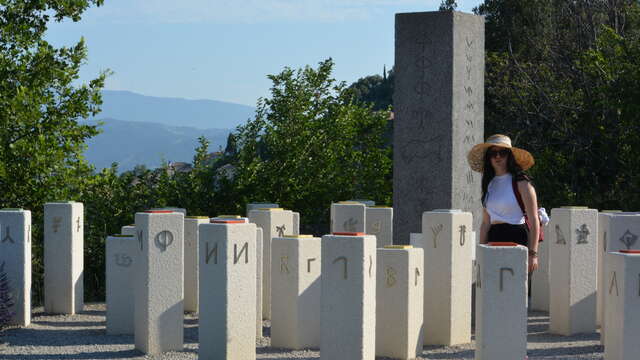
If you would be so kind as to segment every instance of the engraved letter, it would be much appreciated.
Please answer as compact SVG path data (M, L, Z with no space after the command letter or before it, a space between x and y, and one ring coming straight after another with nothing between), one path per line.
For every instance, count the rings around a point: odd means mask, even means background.
M308 273L311 273L311 262L315 261L317 259L315 258L309 258L307 261L307 269Z
M237 252L237 244L234 244L234 263L235 265L238 261L243 252L244 252L245 256L245 264L249 263L248 262L248 242L245 242L245 243L241 249L239 255Z
M348 274L347 270L348 262L347 258L343 256L337 258L331 263L335 264L339 261L343 261L344 267L343 274L343 278L346 279L348 278Z
M283 273L289 274L290 273L288 267L288 256L281 256L280 267L280 272Z
M510 268L504 267L500 269L500 291L502 292L504 287L503 286L503 275L505 271L506 271L510 272L512 276L514 276L514 272L512 268Z
M209 242L206 242L206 246L205 263L208 264L212 255L214 255L214 264L218 264L218 243L216 242L214 247L212 248L214 249L209 250Z
M416 267L415 270L415 285L413 286L417 286L418 284L418 277L420 276L420 272L419 268Z
M615 288L616 296L619 296L618 285L617 280L616 273L617 272L613 271L612 277L610 285L609 294L612 294L613 289Z
M387 267L385 273L386 271L386 285L388 288L393 287L396 283L397 282L396 277L396 272L394 268L392 267Z

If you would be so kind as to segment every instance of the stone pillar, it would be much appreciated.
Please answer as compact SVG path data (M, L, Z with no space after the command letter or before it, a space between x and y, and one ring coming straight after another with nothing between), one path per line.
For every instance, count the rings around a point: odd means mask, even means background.
M381 248L387 245L393 245L393 208L381 206L366 207L366 233L372 235L376 236L377 243L376 247Z
M137 237L137 233L135 224L131 225L121 226L121 234L124 235L132 235L136 237Z
M471 309L472 269L470 232L473 223L472 214L458 210L434 210L423 214L422 223L424 247L424 343L430 345L444 345L448 346L469 343L471 339Z
M206 216L186 216L184 222L184 307L186 312L198 312L198 265L198 229L199 225L209 223L210 219Z
M423 299L424 271L423 266L424 262L422 249L414 249L410 246L396 245L389 245L377 249L378 262L377 266L376 303L376 356L387 357L398 359L415 359L422 353L423 341Z
M640 250L640 213L629 213L618 212L614 213L600 213L598 233L602 233L602 241L598 249L604 253L598 265L599 269L598 298L598 311L601 311L601 332L601 344L605 345L605 340L607 333L605 324L607 320L604 311L607 297L608 285L605 276L605 270L608 262L611 257L606 256L606 252L617 252L623 250ZM604 230L599 227L604 225Z
M332 233L353 232L364 233L366 230L366 205L353 201L342 201L337 203L332 203L330 211L331 223L331 229Z
M263 318L262 314L263 300L263 280L262 278L263 260L262 256L264 251L263 246L263 231L260 227L256 227L256 298L256 336L259 340L263 335Z
M320 328L321 268L321 239L308 235L295 235L282 238L275 237L272 242L272 251L273 257L271 275L272 295L271 340L271 347L292 349L319 348L320 344Z
M606 333L604 345L604 358L608 360L636 360L640 351L640 343L637 338L640 331L640 284L640 250L623 250L605 254L605 271L606 285L604 296L606 300L604 305L605 309L606 328L602 329Z
M261 209L272 208L279 208L279 205L275 203L250 203L246 205L246 215L248 216L251 210Z
M552 209L548 243L549 247L550 311L550 325L549 329L551 333L568 336L579 333L588 333L596 331L596 311L597 235L598 227L597 220L598 214L597 210L584 207L566 207Z
M241 359L252 360L256 358L256 314L253 310L256 306L256 287L252 285L256 278L256 225L249 223L238 223L233 220L219 220L214 223L200 225L200 298L199 327L199 359Z
M484 140L484 17L456 12L438 12L396 14L395 37L395 76L393 141L394 145L393 193L394 221L394 238L406 241L409 233L420 231L420 216L425 211L438 208L454 208L472 212L474 216L474 229L478 229L482 219L480 175L470 170L467 160L467 155L472 146Z
M6 274L10 285L12 298L15 305L13 308L14 315L9 321L10 324L21 326L28 326L31 322L31 242L31 211L15 208L0 209L0 271Z
M606 248L607 246L606 241L608 236L609 218L615 214L613 213L620 213L622 210L604 210L598 214L598 224L597 247L598 258L597 265L597 310L596 325L600 326L602 322L601 320L603 315L604 307L603 308L604 299L602 290L604 286L604 255L607 251ZM604 337L601 337L601 344L604 344Z
M135 276L135 270L134 261L135 255L139 250L139 243L134 235L113 235L106 238L105 246L106 288L106 332L110 335L118 335L123 334L130 335L134 335L134 287L133 280Z
M263 230L262 277L262 287L263 291L262 304L263 304L262 315L264 319L270 319L270 309L271 305L270 298L270 291L271 287L270 282L271 277L270 273L271 269L271 240L275 237L281 237L292 232L293 226L293 220L294 216L292 211L279 208L258 208L260 209L251 210L248 217L250 222L255 224Z
M83 247L84 238L83 233L83 204L78 202L53 202L44 204L44 303L45 312L60 314L74 314L83 310L83 272L84 268Z
M375 356L376 278L376 241L374 236L368 235L326 235L322 237L321 318L321 335L320 360L326 360L347 359L352 360L373 360Z
M527 270L528 256L527 249L514 243L497 243L498 246L490 246L495 242L488 245L478 245L476 292L475 355L475 360L516 360L525 359L527 343Z
M549 250L550 246L548 236L546 240L539 243L538 252L538 269L532 273L531 302L531 309L539 311L549 312ZM545 235L549 233L550 229L547 225L544 228Z
M143 212L136 213L135 220L138 233L138 253L136 257L134 284L135 317L134 328L135 348L147 354L154 354L170 351L178 351L183 349L184 292L184 217L182 213L165 210L150 210Z

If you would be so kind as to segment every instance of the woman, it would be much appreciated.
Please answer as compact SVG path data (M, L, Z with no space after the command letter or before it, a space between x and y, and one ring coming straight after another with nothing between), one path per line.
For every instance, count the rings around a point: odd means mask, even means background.
M482 190L483 220L480 229L480 243L484 244L490 242L514 242L528 247L529 253L529 273L538 268L538 242L540 231L536 193L528 177L524 171L533 166L534 160L531 154L525 150L512 147L510 138L504 135L497 134L489 137L485 143L475 145L468 155L469 164L473 170L482 173ZM518 190L526 213L523 212L515 193L515 186ZM530 229L525 223L525 214L529 222Z

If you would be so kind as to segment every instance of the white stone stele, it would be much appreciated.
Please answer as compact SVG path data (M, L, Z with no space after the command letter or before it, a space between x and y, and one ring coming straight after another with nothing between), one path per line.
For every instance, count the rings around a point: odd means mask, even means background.
M31 322L31 281L32 277L31 266L31 213L29 210L17 209L0 209L0 266L2 266L10 285L12 297L15 305L12 309L14 314L8 322L13 325L28 326Z
M598 311L602 311L600 320L601 330L601 344L605 345L605 339L607 335L606 326L607 319L604 310L606 303L608 287L607 281L604 275L607 264L611 257L605 256L606 252L616 252L622 250L640 250L640 213L631 213L616 212L616 213L599 213L599 224L605 226L603 233L602 242L598 249L604 253L598 265L599 270L598 295Z
M598 213L598 235L597 239L598 243L597 246L598 250L597 273L597 310L596 325L601 327L604 308L603 304L604 302L603 292L604 286L604 262L607 245L605 242L608 238L609 218L616 213L620 213L620 210L604 210ZM601 336L601 344L604 344L604 336ZM602 330L600 334L604 334Z
M424 270L423 250L401 245L388 245L386 248L377 248L376 321L376 356L382 356L397 359L414 359L422 353L423 339L423 291L424 282L423 278Z
M135 348L147 354L156 354L168 351L178 351L183 349L184 292L184 215L179 212L147 211L136 213L135 218L136 227L138 234L138 252L136 256L134 283L134 303L135 323L134 328Z
M320 344L321 252L321 239L310 235L292 235L283 237L277 237L272 240L272 251L273 257L271 273L272 298L271 319L271 347L293 349L319 348Z
M376 243L375 236L369 235L358 236L324 235L322 239L321 314L321 336L320 359L325 360L347 359L352 360L373 360L375 356L376 302Z
M387 245L392 245L393 241L393 208L389 207L380 207L374 206L372 207L367 207L365 213L366 233L370 235L375 235L377 240L377 248L381 248Z
M273 208L277 208L281 207L278 204L274 203L250 203L246 205L246 215L249 216L249 213L253 210L260 209Z
M300 213L296 212L293 212L293 224L292 235L299 235L300 233Z
M517 245L513 246L493 246L480 244L477 250L476 310L475 337L476 335L475 354L475 360L518 360L525 359L527 343L527 271L528 253L526 247Z
M640 285L640 253L628 254L617 252L608 252L606 255L605 268L606 287L604 292L605 302L605 317L606 321L604 351L604 358L608 360L636 360L640 351L640 343L637 338L640 331Z
M78 202L52 202L44 204L44 304L45 312L57 314L74 314L82 310L84 305L83 294L83 273L84 269L83 246L84 241L83 228L83 204Z
M471 325L472 269L471 250L473 243L471 233L473 223L472 214L458 210L436 210L423 213L422 221L424 260L424 343L430 345L453 345L469 343L471 339Z
M134 270L135 266L134 261L135 255L139 250L139 244L136 237L132 235L114 235L106 238L105 244L106 290L106 332L110 335L119 335L123 334L130 335L134 334L134 287L133 281L135 274Z
M262 275L263 263L262 265L263 251L263 231L260 227L256 227L256 297L256 336L258 339L262 337L263 333L263 318L262 314L263 298L263 292L262 288L263 284Z
M270 319L271 296L270 295L271 286L270 281L271 277L270 273L271 269L271 240L275 237L281 237L299 230L294 229L293 222L294 215L292 211L279 208L262 208L249 211L249 221L255 224L263 230L263 234L262 273L262 287L263 291L262 302L262 313L263 319Z
M548 234L549 256L549 276L550 282L549 293L550 333L568 336L579 333L588 333L596 331L596 295L598 210L583 207L552 208Z
M351 201L343 201L336 203L332 203L330 211L331 227L331 233L354 233L356 232L361 233L366 233L366 205L359 202Z
M533 310L549 312L549 251L550 245L549 236L545 235L546 239L539 243L538 252L538 269L533 272L531 282L532 282L531 289L531 307ZM545 226L544 229L545 234L549 234L549 226Z
M239 223L232 220L222 220L217 223L204 224L200 225L200 301L199 324L199 359L235 359L252 360L256 358L256 312L251 310L256 308L256 287L254 282L256 278L256 225L251 223Z
M184 308L186 312L198 312L198 265L198 228L200 224L209 223L210 219L206 216L188 216L184 218Z

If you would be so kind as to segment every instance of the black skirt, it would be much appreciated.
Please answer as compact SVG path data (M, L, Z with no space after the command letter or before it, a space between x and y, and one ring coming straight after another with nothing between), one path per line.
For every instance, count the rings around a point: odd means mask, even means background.
M526 224L520 224L516 225L504 223L502 224L491 224L488 234L488 242L512 242L517 243L526 247L528 243L528 230Z

